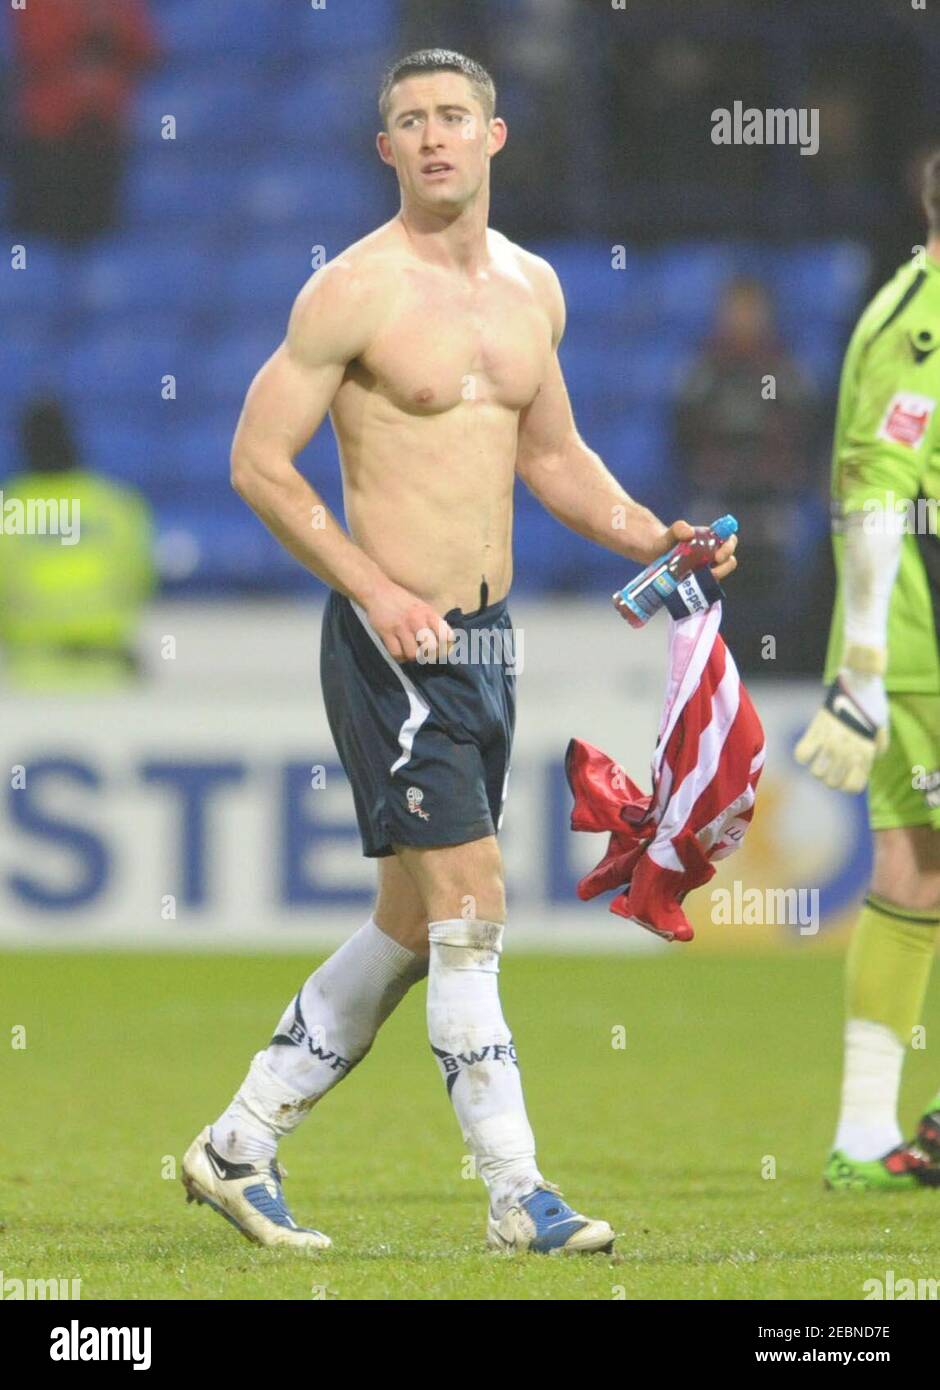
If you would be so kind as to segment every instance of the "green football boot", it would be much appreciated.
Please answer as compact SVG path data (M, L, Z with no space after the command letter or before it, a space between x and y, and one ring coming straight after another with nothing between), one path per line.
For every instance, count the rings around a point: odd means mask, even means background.
M940 1164L935 1164L927 1153L916 1144L902 1144L878 1159L865 1161L852 1159L839 1150L832 1152L824 1172L824 1186L830 1190L904 1191L924 1186L931 1187L940 1186Z

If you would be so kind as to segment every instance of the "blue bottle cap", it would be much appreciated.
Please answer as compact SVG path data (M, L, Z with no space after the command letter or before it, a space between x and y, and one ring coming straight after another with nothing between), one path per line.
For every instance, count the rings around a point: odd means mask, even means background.
M726 514L718 519L712 524L710 529L722 542L738 531L738 524L736 518L730 514Z

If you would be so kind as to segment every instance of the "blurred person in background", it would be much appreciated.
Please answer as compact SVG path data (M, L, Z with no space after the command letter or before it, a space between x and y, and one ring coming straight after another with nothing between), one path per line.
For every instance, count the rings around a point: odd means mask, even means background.
M940 154L937 149L922 169L922 203L929 224L923 254L907 259L865 309L850 340L840 384L832 462L832 539L838 578L825 667L826 700L795 749L796 758L828 786L856 795L867 787L874 856L870 889L853 931L846 962L843 1088L837 1131L825 1173L826 1187L892 1191L940 1185L940 1090L926 1105L913 1140L905 1141L897 1117L905 1052L917 1041L940 925L940 538L937 520L940 473Z
M19 690L59 692L74 689L102 689L124 686L137 677L140 665L132 643L142 609L154 588L153 545L149 508L135 491L82 469L70 427L60 404L52 398L32 402L23 413L20 433L26 471L5 481L0 501L0 637L7 685Z
M778 671L797 655L786 640L788 627L800 618L800 605L791 598L800 576L806 531L805 513L812 506L819 407L812 386L777 337L770 297L761 282L743 277L729 283L718 310L717 327L681 386L676 406L676 439L685 489L684 504L694 513L715 517L730 511L737 517L755 558L735 590L734 601L725 611L722 628L743 669L762 669L761 640L768 633L778 640ZM805 654L811 670L813 654Z
M18 235L33 233L75 246L113 227L117 219L117 201L125 152L125 120L136 79L156 61L157 51L145 0L43 0L12 11L13 62L13 128L15 132L12 164L13 226Z

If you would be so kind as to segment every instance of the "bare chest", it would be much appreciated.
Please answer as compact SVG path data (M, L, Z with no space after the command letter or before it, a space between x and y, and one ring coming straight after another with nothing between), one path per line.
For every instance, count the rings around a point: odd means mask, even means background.
M496 285L472 292L444 292L435 283L406 285L388 320L360 363L395 407L412 414L433 414L450 410L463 403L489 403L520 411L534 399L543 378L551 350L551 330L548 317L531 295L514 285Z

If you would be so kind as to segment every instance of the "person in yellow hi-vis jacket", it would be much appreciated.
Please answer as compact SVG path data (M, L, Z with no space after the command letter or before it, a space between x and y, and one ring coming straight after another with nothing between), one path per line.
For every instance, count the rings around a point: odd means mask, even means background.
M3 656L3 680L8 687L35 692L119 687L135 680L139 670L134 641L141 610L154 589L153 536L149 507L138 492L81 468L68 423L58 402L47 398L28 405L21 421L21 439L27 469L0 484L0 646Z
M833 540L838 582L825 675L827 698L795 750L797 759L831 787L857 793L867 786L874 851L873 878L848 951L842 1100L837 1132L825 1175L827 1187L888 1190L940 1185L940 1091L927 1103L913 1141L905 1142L896 1116L902 1068L907 1050L917 1041L940 925L940 542L937 525L940 461L940 150L926 163L923 192L929 227L927 245L884 286L862 314L848 347L841 379L833 455Z

